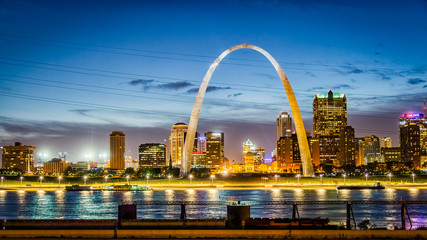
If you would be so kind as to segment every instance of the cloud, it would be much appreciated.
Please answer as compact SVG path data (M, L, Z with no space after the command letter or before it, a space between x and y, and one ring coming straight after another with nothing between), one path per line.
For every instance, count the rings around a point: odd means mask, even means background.
M338 85L337 85L329 87L315 87L308 89L309 93L310 91L323 90L331 89L331 90L335 89L339 90L346 89L356 89L356 87L346 84L340 84Z
M408 84L414 85L422 83L424 83L427 81L420 78L412 78L408 80Z
M138 79L134 80L133 80L129 82L128 83L128 84L133 86L140 85L146 86L154 82L154 80Z
M228 98L235 97L242 95L244 94L242 93L234 93L236 94L231 94L227 96Z
M224 87L212 86L208 86L206 90L206 93L209 92L220 90L227 90L232 88L229 87ZM192 88L187 91L188 94L197 93L199 90L199 88Z
M380 55L382 53L380 52L375 52L374 55Z
M268 74L266 73L253 73L253 75L260 76L264 77L270 80L275 80L279 78L277 75Z
M184 88L188 88L186 87L192 86L192 84L186 81L178 81L176 82L168 83L157 85L156 87L160 89L167 89L178 90Z
M427 85L424 85L423 88L427 88Z
M316 77L316 75L311 72L307 71L308 72L304 72L309 76L312 77Z
M341 66L340 68L342 69L332 69L336 72L344 75L353 74L359 74L364 73L364 71L358 68L351 66Z

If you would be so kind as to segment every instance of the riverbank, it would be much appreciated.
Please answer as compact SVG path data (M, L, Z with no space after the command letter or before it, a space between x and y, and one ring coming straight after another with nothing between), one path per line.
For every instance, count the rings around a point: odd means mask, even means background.
M152 185L147 185L153 190L207 190L211 189L224 190L276 190L274 189L283 190L293 190L297 189L318 190L336 190L336 184L285 184L272 185L250 184L242 184L234 185L236 184L223 185L201 184L195 185L181 184L177 185L161 184L154 184ZM0 187L0 191L64 191L66 186L72 186L70 185L53 185L25 186L9 185L11 186L4 185L6 186ZM385 184L386 189L427 189L427 184ZM106 185L92 185L94 190L106 190ZM147 184L139 184L145 186ZM346 184L349 186L354 184ZM124 182L119 184L125 184Z
M222 229L218 230L206 229L201 230L187 229L182 230L174 229L141 230L136 230L0 230L0 238L21 239L48 238L50 239L55 238L68 239L66 238L105 239L168 239L172 238L179 239L274 239L427 239L427 230L280 230L276 229L262 230L226 230Z

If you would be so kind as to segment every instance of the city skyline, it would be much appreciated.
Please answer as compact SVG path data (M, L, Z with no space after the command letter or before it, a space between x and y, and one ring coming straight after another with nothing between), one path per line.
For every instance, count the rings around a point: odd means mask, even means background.
M0 17L9 21L2 21L0 77L0 106L2 110L0 125L0 145L9 145L15 142L37 146L37 151L48 152L55 158L58 152L68 152L73 161L84 160L84 155L90 152L94 155L109 152L108 136L111 131L119 130L126 134L126 154L136 158L139 144L153 142L166 143L173 123L188 122L197 90L210 63L217 55L232 45L246 43L258 45L271 53L281 64L294 90L307 129L312 130L312 100L315 94L326 94L328 90L346 95L348 100L348 124L355 128L355 135L359 137L374 135L381 137L392 136L394 146L398 145L399 117L405 112L421 112L426 90L427 53L423 45L426 39L426 19L426 4L420 0L405 4L393 2L387 6L374 3L339 3L332 0L322 4L289 1L268 3L252 1L219 2L209 10L202 10L209 4L190 1L185 7L169 1L164 5L149 1L142 2L106 3L100 8L93 2L70 3L11 1L2 3L5 10ZM265 148L268 156L274 147L276 134L275 119L280 112L291 112L284 91L274 70L260 54L242 50L227 58L214 75L202 110L198 132L218 131L225 134L225 156L239 163L242 144L248 137ZM216 11L221 12L224 19L215 19ZM239 6L239 11L234 13L226 7L232 9ZM357 31L346 31L352 25ZM304 13L310 13L307 19L303 19ZM361 18L360 9L366 10ZM47 22L55 22L45 28ZM83 28L81 22L88 22ZM29 18L34 20L27 25Z

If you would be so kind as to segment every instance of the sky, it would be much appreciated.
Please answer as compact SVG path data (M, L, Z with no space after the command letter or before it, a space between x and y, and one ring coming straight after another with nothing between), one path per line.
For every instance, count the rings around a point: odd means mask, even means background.
M357 137L373 135L380 137L391 136L394 146L399 145L398 118L403 112L421 112L427 91L427 1L259 1L253 0L217 1L90 1L0 0L0 146L10 145L17 141L38 147L36 154L45 153L48 159L57 156L58 152L67 152L69 161L100 160L98 156L109 152L109 133L116 130L126 133L126 155L137 158L137 146L144 143L168 143L171 126L178 122L188 123L195 97L204 75L215 58L229 47L244 43L256 45L268 51L282 66L294 90L306 129L312 131L312 105L314 94L332 92L346 94L348 107L348 124L354 127ZM242 143L250 138L257 147L265 147L267 159L275 145L276 136L275 121L281 111L291 111L282 83L273 67L260 53L246 48L232 53L219 65L212 78L201 110L198 132L221 131L225 136L225 157L241 163Z

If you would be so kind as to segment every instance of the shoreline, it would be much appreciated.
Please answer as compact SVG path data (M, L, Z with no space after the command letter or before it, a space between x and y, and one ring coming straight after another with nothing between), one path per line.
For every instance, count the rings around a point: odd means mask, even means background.
M336 185L332 184L309 184L303 184L299 185L295 184L264 185L255 185L251 184L243 185L242 184L236 185L212 185L206 184L204 185L149 185L153 191L178 190L294 190L298 189L305 190L337 190ZM0 191L66 191L64 186L70 186L72 185L54 186L6 186L8 185L0 187ZM397 184L395 185L383 185L387 188L384 190L393 189L427 189L427 184ZM103 191L105 186L106 185L91 185L94 187L94 191ZM350 186L356 184L347 184Z

